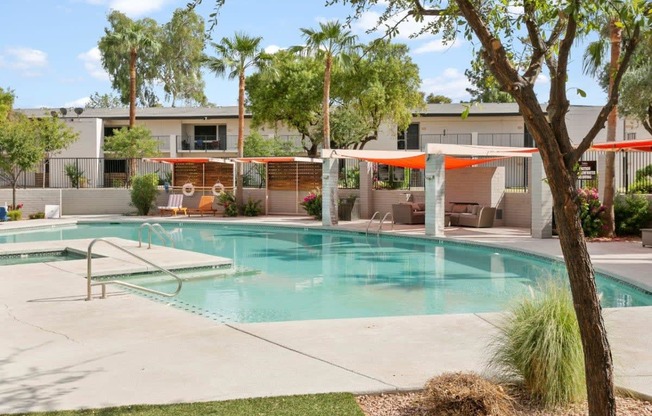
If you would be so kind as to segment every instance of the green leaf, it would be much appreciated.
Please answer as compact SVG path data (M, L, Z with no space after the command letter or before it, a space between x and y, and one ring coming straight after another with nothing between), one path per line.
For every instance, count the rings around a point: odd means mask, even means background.
M580 97L585 98L587 95L585 91L579 88L577 88L577 92Z

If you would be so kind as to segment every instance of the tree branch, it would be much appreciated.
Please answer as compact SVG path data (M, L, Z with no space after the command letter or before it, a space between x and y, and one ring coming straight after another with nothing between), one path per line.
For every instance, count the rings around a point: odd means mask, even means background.
M409 12L408 15L417 16L435 16L450 15L443 9L427 9L423 7L420 0L413 0L414 4L414 9Z
M587 134L582 140L579 146L572 152L570 161L573 165L578 161L584 152L589 148L599 131L603 128L606 121L613 108L617 105L619 97L619 88L622 78L628 67L637 45L640 41L640 24L636 24L632 35L626 43L623 56L613 80L613 84L607 102L600 112L593 125Z
M525 23L529 37L531 41L533 52L530 60L530 64L524 73L523 78L525 78L528 83L532 84L541 71L543 57L547 52L547 46L541 37L537 27L532 18L535 6L533 2L527 0L524 1Z

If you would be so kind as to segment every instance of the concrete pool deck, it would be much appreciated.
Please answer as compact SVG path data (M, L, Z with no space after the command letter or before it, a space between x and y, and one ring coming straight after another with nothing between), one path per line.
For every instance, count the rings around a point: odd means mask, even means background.
M36 265L28 265L22 275L0 272L0 323L3 341L0 348L0 414L45 410L91 408L142 403L164 403L221 400L236 398L347 391L357 393L418 389L431 377L445 371L483 371L487 345L500 314L470 314L289 322L256 324L223 324L110 287L108 300L84 301L85 281L75 274ZM650 329L652 307L605 309L604 314L614 357L617 385L652 396L652 336ZM589 243L596 268L613 272L649 288L652 284L652 249L641 247L641 242ZM479 229L447 228L447 238L489 243L559 257L559 241L530 239L528 230L507 228ZM1 223L0 232L28 226L74 224L78 218ZM259 217L257 223L316 226L320 224L301 217ZM365 229L366 222L341 223L340 228ZM423 234L419 227L397 227L395 232ZM125 220L125 217L95 217L99 219ZM252 222L242 218L232 222Z

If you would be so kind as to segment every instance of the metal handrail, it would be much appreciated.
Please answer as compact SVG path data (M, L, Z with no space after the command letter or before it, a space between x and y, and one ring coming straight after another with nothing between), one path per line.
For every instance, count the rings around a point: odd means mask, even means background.
M382 230L383 224L385 220L388 216L391 217L392 223L391 221L392 227L392 232L394 229L394 220L393 215L391 212L387 212L383 217L380 222L378 230L379 233Z
M87 252L87 301L92 300L91 286L102 285L102 299L106 299L106 284L115 284L124 286L154 294L166 297L174 297L179 293L182 287L183 279L174 273L143 258L108 240L101 238L96 238L89 244ZM167 293L147 288L118 280L112 280L97 282L92 282L92 247L98 242L102 242L107 244L142 261L148 265L153 267L171 276L177 280L178 284L177 289L172 293Z
M368 234L369 230L369 228L371 224L376 217L376 216L380 217L380 212L378 211L376 211L372 216L367 225L365 234Z
M139 248L142 247L142 229L146 227L148 230L148 249L152 248L151 247L151 234L154 233L162 240L165 245L166 241L166 236L169 241L171 247L174 247L174 242L172 236L158 223L149 223L145 222L139 226L138 234Z

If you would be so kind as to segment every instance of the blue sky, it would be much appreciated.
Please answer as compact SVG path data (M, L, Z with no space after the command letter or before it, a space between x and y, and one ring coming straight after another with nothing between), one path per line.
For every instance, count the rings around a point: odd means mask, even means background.
M108 93L112 91L107 74L102 70L97 44L106 25L106 17L111 9L118 9L133 18L151 17L162 23L169 21L174 9L186 6L187 0L3 0L0 4L3 23L0 27L0 87L13 89L17 96L15 108L62 107L82 106L93 92ZM262 36L264 48L282 48L303 43L299 27L316 28L321 20L344 20L351 8L340 6L324 7L324 0L227 0L213 34L214 39L232 36L235 31L243 31L251 35ZM406 43L409 47L414 61L419 65L422 79L422 91L449 96L456 102L469 98L464 88L468 86L464 73L471 59L472 43L459 41L452 45L443 45L437 36L422 36L417 39L408 39L413 24L404 27L396 41ZM606 97L594 80L581 74L581 49L576 49L569 74L569 97L572 104L602 105ZM237 86L234 81L227 81L205 73L206 91L209 101L217 105L235 105L237 101ZM351 27L352 32L360 36L360 41L367 42L374 37L364 33L375 20L372 12ZM541 103L546 101L549 83L544 75L537 89ZM205 0L197 10L202 17L207 18L212 8L213 0ZM587 98L577 96L572 88L580 88L587 92ZM207 53L213 53L209 46Z

